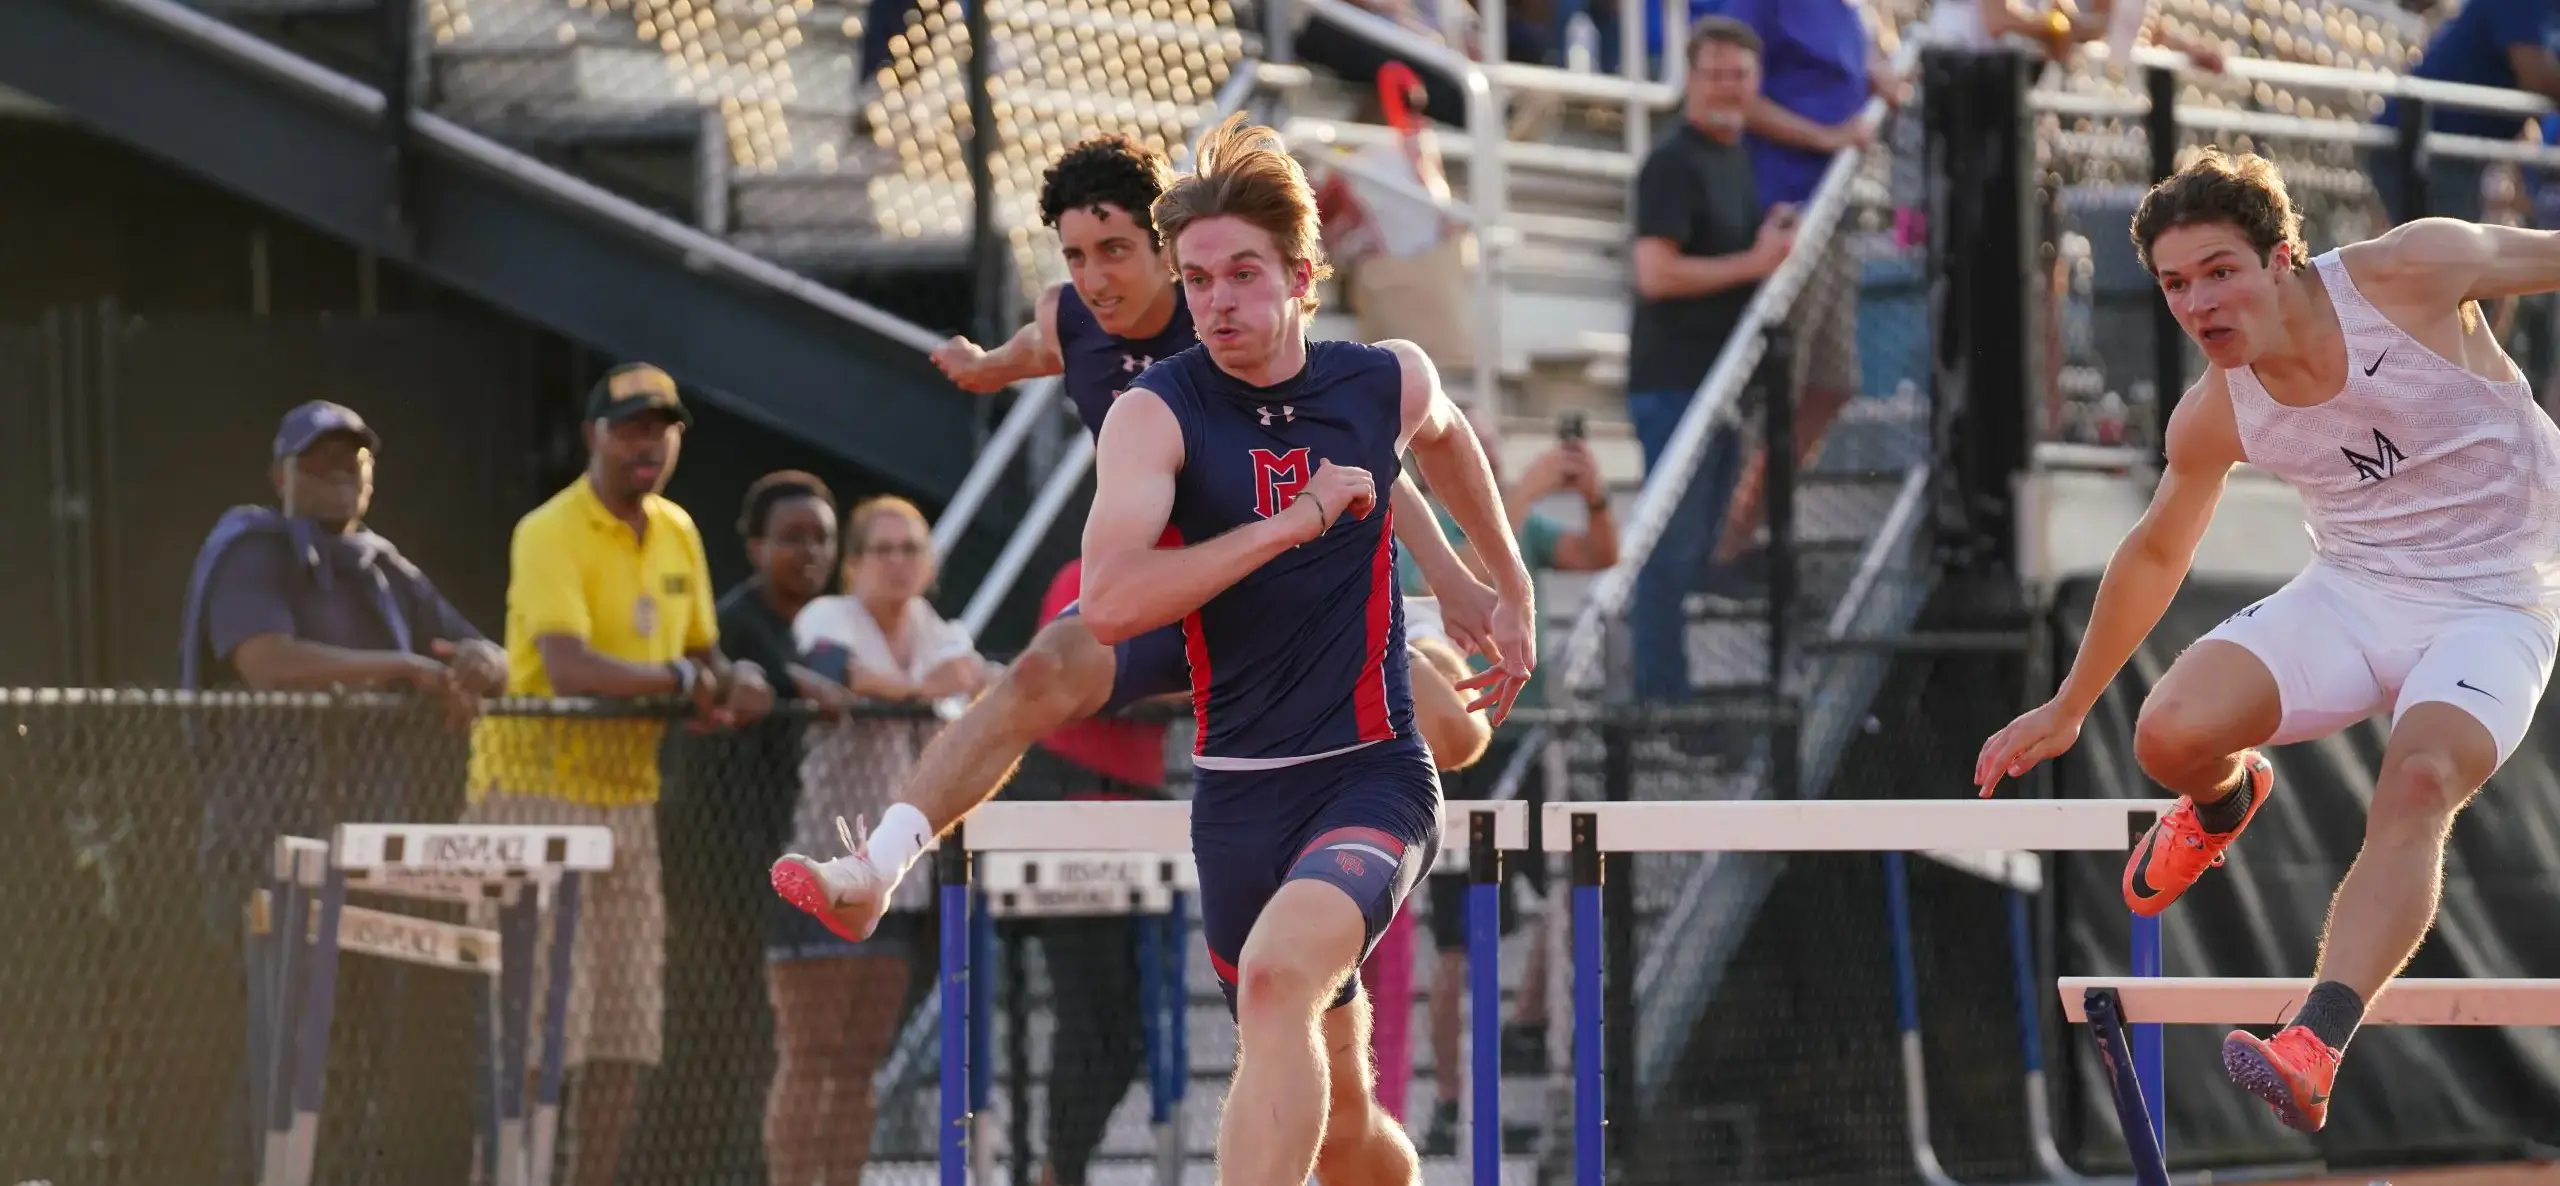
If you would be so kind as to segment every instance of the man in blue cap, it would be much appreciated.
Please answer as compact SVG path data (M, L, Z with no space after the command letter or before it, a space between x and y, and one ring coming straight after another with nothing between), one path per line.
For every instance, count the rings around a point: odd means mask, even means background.
M373 492L373 459L381 440L353 410L316 400L289 411L275 436L271 469L278 507L238 506L223 514L203 546L191 575L182 630L181 681L185 688L244 687L257 690L406 687L441 698L457 713L468 713L480 698L503 692L508 660L390 542L362 526Z
M184 688L257 690L410 689L441 702L449 717L466 717L505 686L507 659L390 542L364 528L380 437L353 411L337 404L312 401L287 412L274 438L270 469L276 506L238 506L223 513L199 551L182 610L181 673ZM344 717L359 728L316 728L329 720L312 711L256 708L199 714L190 732L204 809L199 840L200 882L211 950L239 958L238 919L265 856L279 835L326 837L334 824L351 821L447 821L460 806L461 764L406 742L379 717ZM384 1060L356 1072L350 1091L375 1101L373 1136L333 1131L324 1144L369 1143L400 1164L435 1173L467 1174L446 1142L409 1137L468 1123L452 1101L468 1094L459 1063L439 1063L434 1044L470 1018L468 1000L427 976L411 982L403 968L356 960L344 970L339 1028L368 1034ZM258 1120L237 1112L223 1156L234 1169L246 1163Z

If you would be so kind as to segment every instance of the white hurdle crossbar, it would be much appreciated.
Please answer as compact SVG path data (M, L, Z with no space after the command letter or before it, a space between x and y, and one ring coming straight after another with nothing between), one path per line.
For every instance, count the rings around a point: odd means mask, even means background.
M2087 994L2092 990L2114 991L2126 1018L2164 1024L2271 1025L2286 1022L2314 984L2310 979L2217 977L2163 978L2061 977L2057 981L2065 1018L2075 1024L2087 1023ZM2367 1025L2537 1027L2560 1027L2560 980L2403 978L2391 981L2366 1009L2361 1022Z
M1548 803L1544 808L1542 846L1547 852L1571 854L1575 1186L1601 1186L1605 1179L1603 1109L1601 856L1606 853L1813 852L1924 853L1963 867L2014 863L2025 853L2127 851L2175 800L1944 800ZM1951 1184L1931 1151L1922 1050L1906 944L1896 954L1906 1106L1915 1156L1925 1179L1938 1186ZM2132 930L2132 970L2138 975L2158 974L2158 920L2136 918ZM2038 1068L2029 1066L2029 1131L2050 1131ZM2154 1036L2147 1073L2158 1074L2157 1025ZM1899 907L1899 880L1891 884Z
M339 954L343 951L476 974L483 1021L480 1048L487 1101L482 1119L482 1169L492 1186L547 1186L557 1135L566 1011L580 874L610 869L613 845L609 828L591 826L347 824L337 828L330 842L304 837L279 837L274 869L250 906L251 1099L263 1132L260 1186L308 1186L313 1174ZM526 1140L522 1095L540 911L556 901L557 909L531 1141ZM349 889L412 901L461 902L500 909L497 929L461 925L345 903ZM502 1031L500 1048L489 1047L491 1028Z

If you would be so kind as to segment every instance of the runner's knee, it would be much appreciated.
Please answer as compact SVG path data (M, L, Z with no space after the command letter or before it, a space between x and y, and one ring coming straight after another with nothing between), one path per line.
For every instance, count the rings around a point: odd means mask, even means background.
M2427 747L2388 757L2378 779L2368 818L2369 832L2389 832L2412 828L2442 832L2479 783L2461 768L2463 764L2447 747Z
M2199 768L2228 758L2251 743L2236 736L2227 717L2209 704L2165 686L2145 702L2137 721L2134 749L2138 764L2154 780L2175 785Z
M1078 710L1107 696L1112 672L1112 649L1102 646L1079 619L1071 617L1055 621L1043 628L1007 671L1006 682L1013 699L1038 711L1045 709L1062 720L1075 716Z

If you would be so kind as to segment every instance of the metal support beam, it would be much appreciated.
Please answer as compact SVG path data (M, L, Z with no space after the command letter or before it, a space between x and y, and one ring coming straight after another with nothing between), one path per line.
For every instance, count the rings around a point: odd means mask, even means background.
M968 469L973 449L970 401L955 398L920 351L935 335L739 252L726 244L536 162L424 110L411 115L409 222L434 230L411 247L390 232L394 170L385 167L385 96L168 0L6 0L0 3L0 83L65 110L105 135L616 358L643 358L664 366L710 403L826 450L932 502L949 496Z

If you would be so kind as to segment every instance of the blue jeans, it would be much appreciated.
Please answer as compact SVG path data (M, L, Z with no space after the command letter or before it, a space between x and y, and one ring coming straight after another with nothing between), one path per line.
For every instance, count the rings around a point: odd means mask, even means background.
M1685 596L1697 586L1716 547L1729 507L1742 459L1742 443L1738 431L1730 425L1714 428L1697 468L1636 579L1631 610L1634 695L1641 700L1683 700L1694 695L1688 664ZM1674 431L1695 393L1694 389L1631 391L1627 397L1631 422L1643 449L1648 478L1655 471Z

